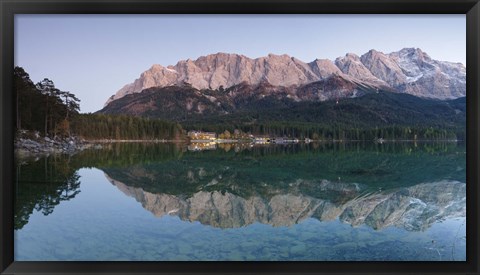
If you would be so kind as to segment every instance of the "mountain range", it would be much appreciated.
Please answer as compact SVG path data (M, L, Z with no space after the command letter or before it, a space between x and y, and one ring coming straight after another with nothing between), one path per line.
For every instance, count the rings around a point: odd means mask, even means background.
M433 60L428 54L417 48L405 48L399 51L385 54L374 49L360 56L350 53L333 61L326 59L319 59L306 63L294 57L270 54L265 57L253 59L237 54L218 53L200 57L195 60L188 59L180 61L174 66L170 65L166 67L156 64L142 74L132 83L126 85L108 99L105 106L111 102L130 94L139 93L146 89L154 87L159 88L173 86L189 86L198 90L223 90L239 85L248 86L267 85L272 90L286 91L286 95L295 101L310 100L317 100L321 101L338 98L355 96L360 87L367 87L376 89L410 94L421 97L441 99L452 99L465 96L466 86L466 70L464 64ZM311 93L310 97L303 96L305 89ZM324 90L320 86L332 84ZM215 98L207 97L210 101Z
M179 122L187 129L202 129L216 132L235 127L262 134L260 129L275 124L289 125L297 129L292 131L308 136L305 127L317 127L335 129L339 127L346 129L373 129L377 127L388 127L392 125L442 129L463 129L465 122L466 69L463 64L434 60L418 48L406 48L387 54L372 50L360 56L350 53L335 60L319 59L306 63L288 55L274 55L253 59L241 55L220 53L204 56L194 60L179 61L175 66L154 65L131 84L127 84L107 101L104 108L97 112L105 114L119 114L157 118Z

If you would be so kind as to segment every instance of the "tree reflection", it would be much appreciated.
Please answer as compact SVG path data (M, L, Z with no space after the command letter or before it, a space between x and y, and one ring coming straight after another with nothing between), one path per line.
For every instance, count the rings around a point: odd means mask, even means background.
M34 210L38 211L45 215L49 215L53 212L55 207L63 201L67 201L73 199L76 195L80 193L80 176L77 171L76 167L70 165L69 157L56 155L39 159L17 160L16 196L15 205L14 228L18 230L27 224L30 216Z

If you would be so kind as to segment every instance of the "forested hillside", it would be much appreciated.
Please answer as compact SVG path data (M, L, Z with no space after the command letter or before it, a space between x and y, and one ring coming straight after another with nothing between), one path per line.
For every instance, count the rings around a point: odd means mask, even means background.
M255 134L317 139L370 140L377 138L392 139L433 139L437 140L456 139L463 140L465 136L466 114L466 104L465 97L447 101L424 99L406 94L384 92L367 94L361 97L344 99L337 101L291 103L289 107L277 108L253 108L246 111L225 115L210 116L182 121L182 125L187 129L199 128L206 131L220 132L226 129L230 131L236 128Z

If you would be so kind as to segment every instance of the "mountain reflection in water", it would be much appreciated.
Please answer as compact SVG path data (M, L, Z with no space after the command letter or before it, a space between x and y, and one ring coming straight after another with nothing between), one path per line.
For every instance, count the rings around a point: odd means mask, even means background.
M126 169L104 169L106 178L125 194L134 198L146 209L159 217L169 214L178 216L183 220L198 221L203 224L221 228L233 228L245 226L257 222L274 226L290 226L311 217L321 221L338 219L353 226L364 224L376 229L394 226L414 231L424 230L435 222L454 217L466 217L466 184L457 180L452 180L452 174L464 173L461 159L464 155L460 152L452 152L458 160L449 164L450 168L435 177L437 181L429 182L429 178L420 179L419 183L414 180L416 172L431 178L428 172L436 167L446 167L434 155L446 157L450 155L446 147L437 152L431 144L423 144L424 148L412 153L413 147L407 147L402 153L372 150L351 152L348 147L341 149L342 144L320 150L321 155L309 155L300 149L301 145L258 147L256 155L247 144L219 144L216 152L203 152L187 156L174 167L168 166L170 170L151 164L135 165ZM185 184L196 186L195 191L189 187L187 193L162 191L161 186ZM336 172L334 180L318 179L323 174L327 174ZM279 167L286 169L290 175L277 174ZM231 150L237 152L250 152L246 154L227 154ZM389 184L382 184L382 179L390 180ZM416 166L416 170L403 169ZM342 177L353 181L344 182ZM328 165L328 158L334 161ZM207 150L212 150L212 144ZM368 179L363 183L362 178Z
M176 244L163 254L152 247L152 253L137 259L228 259L260 257L261 253L234 248L237 238L232 235L258 230L267 234L276 234L278 241L272 241L272 250L281 254L267 256L272 259L368 259L367 254L376 252L374 259L438 259L437 248L426 254L422 252L421 241L431 242L430 234L442 234L446 242L455 242L456 260L464 259L465 235L459 221L447 224L455 227L455 233L440 226L446 221L466 218L465 146L457 143L398 143L384 144L362 143L314 143L277 145L224 144L204 151L184 144L110 144L101 149L87 150L72 156L59 155L36 159L17 159L15 226L20 241L37 237L38 241L18 246L21 258L34 260L44 254L27 253L30 244L47 249L52 242L44 243L50 233L49 223L63 229L56 237L77 238L91 232L106 239L118 237L119 246L124 240L123 234L139 234L135 242L149 247L157 242L178 242L168 237L157 237L158 225L167 226L176 217L185 228L191 225L191 234L183 237L194 239L177 244L184 247L189 242L198 243L198 254L188 256L173 253L179 249ZM338 250L334 256L321 251L302 254L297 251L299 246L313 247L315 243L303 243L302 238L315 238L315 232L334 227L352 237L363 250L353 255ZM207 238L211 234L232 245L231 249L236 251L234 256L225 255L219 250L213 250L206 256L201 251L200 236ZM68 256L49 255L49 259L88 259L92 249L91 245ZM402 251L388 254L379 245L384 242L395 243L400 241L398 236L405 236L401 239ZM105 176L92 183L84 168L95 168ZM342 239L333 233L329 242L342 248ZM420 235L407 236L392 229L413 234L427 232L420 240ZM447 248L442 248L441 257L453 257ZM354 227L350 229L341 228L331 222ZM378 246L370 246L372 238L377 240ZM138 211L151 215L156 217L145 218ZM135 254L127 254L126 259L136 258ZM82 211L84 225L79 225ZM118 215L117 208L127 212ZM305 232L295 231L299 225ZM365 226L375 233L366 233ZM94 202L102 206L93 208ZM80 218L67 221L76 215ZM62 239L63 246L69 242ZM104 248L95 247L99 252ZM308 237L301 234L314 234Z
M288 226L299 223L308 218L315 218L321 221L331 220L339 218L343 222L356 226L365 224L375 229L380 229L390 226L394 226L414 231L424 230L434 223L447 218L466 217L466 185L457 181L447 181L419 184L411 187L377 193L363 194L358 184L341 184L324 180L315 183L298 180L292 185L315 184L326 191L334 192L352 199L342 203L336 203L323 199L314 198L306 194L296 193L276 194L269 198L264 198L257 196L245 198L226 192L215 191L211 192L201 191L188 198L173 195L151 193L115 180L106 175L109 181L125 194L134 198L146 209L158 217L166 215L177 215L183 220L198 221L203 224L221 228L232 228L245 226L258 222L275 226Z

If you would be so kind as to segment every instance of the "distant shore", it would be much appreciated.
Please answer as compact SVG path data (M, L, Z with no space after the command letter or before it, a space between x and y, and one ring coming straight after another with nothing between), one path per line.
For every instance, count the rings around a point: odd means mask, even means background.
M177 140L157 139L97 139L93 140L84 140L85 143L93 144L110 143L184 143L189 141L187 140Z
M102 144L119 143L185 143L189 144L216 143L216 144L249 143L263 145L279 145L305 143L318 143L316 142L326 143L372 142L377 144L403 142L416 142L420 143L427 142L463 142L460 140L407 140L399 139L359 140L297 140L299 139L277 141L261 142L253 140L239 139L218 139L198 140L178 139L174 140L162 139L103 139L87 140L76 137L61 138L51 139L47 137L17 137L15 140L15 153L18 157L39 156L54 154L73 154L86 149L99 149L103 148Z

